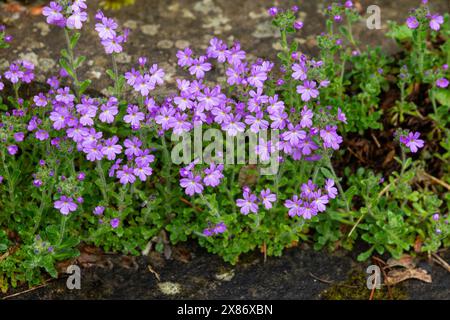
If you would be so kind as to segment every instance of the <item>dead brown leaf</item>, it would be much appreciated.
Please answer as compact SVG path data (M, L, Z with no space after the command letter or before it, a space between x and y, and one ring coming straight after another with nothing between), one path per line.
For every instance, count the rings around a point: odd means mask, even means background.
M426 270L419 268L414 269L396 269L389 271L384 280L386 285L394 285L409 279L416 279L427 283L431 283L432 281L431 275L428 274Z
M399 267L403 267L409 269L414 269L416 266L416 262L414 258L409 255L407 255L405 254L398 259L394 259L392 258L388 259L386 264L386 268Z
M387 155L384 160L382 166L385 167L393 160L396 153L395 149L392 149Z

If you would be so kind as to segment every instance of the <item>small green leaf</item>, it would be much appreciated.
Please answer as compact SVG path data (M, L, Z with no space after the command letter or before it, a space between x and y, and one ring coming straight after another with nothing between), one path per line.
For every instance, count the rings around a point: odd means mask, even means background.
M81 35L81 33L77 33L79 32L75 33L74 34L71 38L70 41L70 48L73 50L77 44Z
M80 94L83 94L91 84L92 82L92 81L88 79L84 81L80 84Z

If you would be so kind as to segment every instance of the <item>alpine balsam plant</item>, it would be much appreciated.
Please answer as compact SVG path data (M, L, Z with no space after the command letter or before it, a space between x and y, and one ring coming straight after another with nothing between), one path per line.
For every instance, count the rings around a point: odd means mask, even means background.
M0 287L4 290L24 281L32 285L42 281L42 269L56 278L58 261L77 258L79 242L98 245L105 250L137 255L147 253L151 247L163 252L168 237L173 244L195 237L203 247L235 264L242 253L258 248L268 255L281 255L283 249L308 239L315 239L317 248L339 241L345 244L340 225L350 226L348 249L358 236L372 247L359 257L366 258L375 250L381 254L386 250L395 256L410 248L415 236L430 240L424 244L424 252L436 251L448 233L446 214L437 214L442 201L431 193L411 192L412 179L419 167L406 157L407 147L412 153L425 146L417 133L399 132L396 138L402 146L401 171L393 174L385 186L362 170L344 180L336 174L332 159L340 153L344 138L338 132L358 132L380 128L379 96L387 84L385 75L393 61L376 49L362 50L352 34L352 24L360 18L351 1L327 7L327 32L317 37L321 56L318 60L301 53L292 35L302 30L303 22L297 19L297 6L284 10L274 7L267 10L281 36L281 51L276 62L248 56L239 42L229 43L213 37L204 53L187 48L177 52L179 77L175 79L176 89L163 96L153 94L156 88L165 85L165 71L146 57L139 57L135 65L120 71L116 57L125 49L130 33L115 20L98 11L94 18L99 44L111 61L111 68L106 72L112 82L103 96L90 88L92 82L79 72L86 58L77 54L77 46L88 17L86 0L52 2L42 10L47 23L60 29L65 41L61 51L59 72L47 80L46 87L29 97L22 88L34 86L35 65L26 60L13 60L0 79L0 92L9 98L1 100L0 144ZM431 94L436 117L442 112L442 90L448 86L445 65L420 78L432 85ZM0 27L0 47L5 48L12 38ZM407 88L415 75L401 81L398 88ZM448 132L440 114L436 119L442 131ZM353 203L355 196L366 200L360 208ZM235 157L234 143L245 152ZM418 218L411 208L424 210ZM267 175L268 163L276 168ZM418 53L412 60L421 62ZM409 116L417 113L401 111Z

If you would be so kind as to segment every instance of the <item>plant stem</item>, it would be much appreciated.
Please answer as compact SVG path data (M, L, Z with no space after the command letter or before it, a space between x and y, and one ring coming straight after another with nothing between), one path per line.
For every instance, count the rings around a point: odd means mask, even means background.
M338 178L333 166L330 158L326 151L324 154L325 161L326 160L327 167L330 169L337 187L342 197L345 202L346 208L349 213L351 211L347 200L341 184L340 183L339 178Z
M120 101L119 82L118 84L119 79L119 75L118 71L117 62L115 56L115 54L112 54L111 59L112 57L112 62L114 74L115 75L114 88L114 93L117 99Z
M205 205L211 210L216 217L220 219L221 218L220 214L217 209L210 204L208 200L204 197L203 193L199 193L200 197Z
M64 29L65 36L67 48L68 55L69 57L69 61L68 61L73 71L73 77L75 88L74 87L76 98L77 96L78 102L80 99L80 95L79 93L80 85L77 74L76 69L74 65L74 54L72 48L71 49L70 38L69 33L67 29Z
M109 200L107 193L107 185L106 180L102 166L100 161L97 161L96 164L97 164L96 168L98 173L100 177L101 183L101 191L104 199L108 204Z
M5 155L6 151L5 149L2 153L2 163L8 183L8 189L10 200L10 205L11 213L12 215L15 211L15 204L14 206L15 198L15 188L14 183L12 179L12 177L7 165L6 164L6 159Z
M68 215L62 215L60 229L60 237L58 243L59 246L62 242L64 238L65 229L66 227L66 223L69 217Z

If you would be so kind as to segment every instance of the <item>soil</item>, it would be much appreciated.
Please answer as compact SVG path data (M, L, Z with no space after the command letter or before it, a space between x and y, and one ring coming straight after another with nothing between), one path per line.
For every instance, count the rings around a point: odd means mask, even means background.
M245 255L237 265L233 266L223 262L219 257L208 253L193 242L174 247L171 260L167 260L160 254L153 252L149 256L132 258L118 255L104 255L102 259L104 263L97 263L93 266L81 269L81 290L68 290L66 284L67 280L64 275L57 280L52 280L44 287L9 298L26 300L33 299L191 299L369 299L371 291L366 288L366 269L370 262L362 263L355 262L355 254L340 250L330 253L323 251L314 251L306 246L287 249L282 257L268 257L265 263L262 255L256 253ZM432 277L432 283L425 283L418 280L409 280L394 286L391 297L385 286L374 295L374 299L450 299L450 273L438 265L423 259L418 266L428 271ZM28 288L19 288L7 294L22 293ZM441 256L449 261L450 252Z

